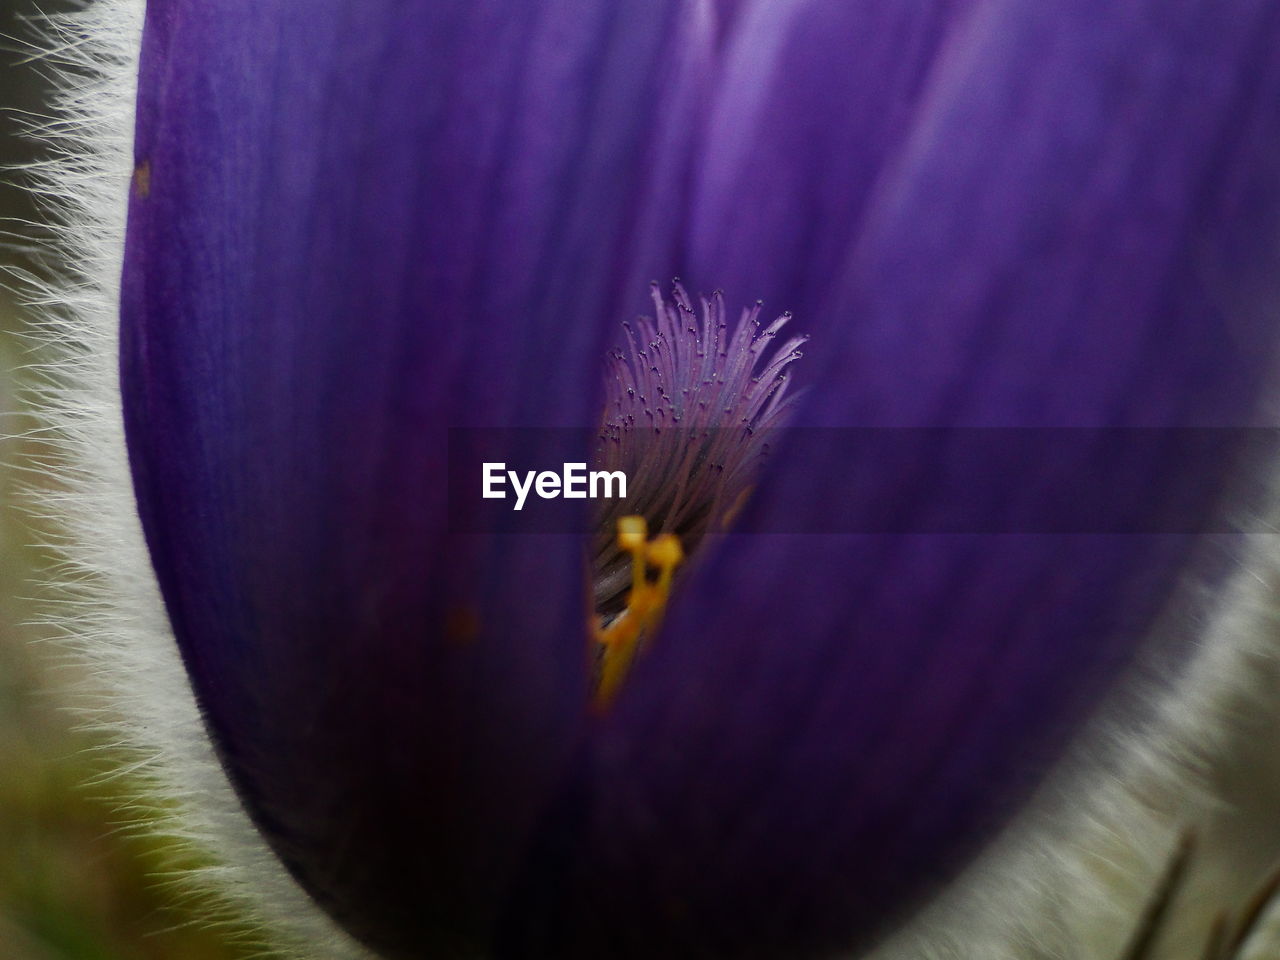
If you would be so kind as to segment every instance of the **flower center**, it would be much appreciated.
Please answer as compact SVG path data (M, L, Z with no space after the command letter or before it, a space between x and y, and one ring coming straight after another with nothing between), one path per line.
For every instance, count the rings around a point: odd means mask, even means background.
M722 293L701 299L699 310L677 279L669 301L653 284L654 316L623 324L627 344L610 352L606 374L606 400L595 457L597 469L623 471L629 479L626 499L600 501L591 567L595 613L593 636L599 648L597 699L602 706L612 701L638 651L657 630L678 567L697 550L708 534L727 530L748 497L761 463L768 453L770 432L784 426L796 394L788 391L787 367L802 355L798 348L808 338L798 335L771 350L772 342L791 317L788 311L764 326L761 302L744 310L731 330Z

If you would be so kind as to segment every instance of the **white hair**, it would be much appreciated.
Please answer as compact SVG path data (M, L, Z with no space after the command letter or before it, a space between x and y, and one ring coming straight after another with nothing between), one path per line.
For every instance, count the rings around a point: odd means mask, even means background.
M188 893L201 898L211 919L250 919L262 932L263 944L300 960L353 960L371 955L342 931L292 879L250 822L211 747L163 608L136 511L125 451L118 377L118 308L127 200L133 168L133 123L144 0L95 0L79 12L47 18L43 57L56 68L58 85L53 118L33 129L51 156L33 169L35 190L53 225L57 280L26 279L45 359L34 370L33 406L53 481L33 496L35 508L56 530L55 544L62 561L50 586L45 619L88 668L89 684L78 704L108 736L115 765L140 794L125 812L141 828L166 834L209 864L180 877Z

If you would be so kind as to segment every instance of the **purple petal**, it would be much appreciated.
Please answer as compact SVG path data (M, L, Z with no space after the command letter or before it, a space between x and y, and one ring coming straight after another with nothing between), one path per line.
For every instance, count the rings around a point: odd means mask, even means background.
M1150 627L1199 544L1178 536L787 536L743 533L706 556L681 589L666 626L604 724L580 775L593 789L565 800L588 825L561 832L557 867L564 915L536 931L558 956L806 956L867 941L945 879L1031 787ZM862 235L836 266L843 285L831 299L802 417L823 425L1189 426L1257 424L1275 359L1280 299L1280 48L1280 7L1262 0L1170 5L1159 0L1008 0L984 5L933 72L903 151L869 198ZM816 529L859 474L873 493L903 479L877 465L794 455L783 446L743 520L743 530ZM1141 521L1190 489L1211 490L1225 480L1226 460L1208 460L1184 477L1157 458L1119 464L1114 481ZM1067 480L1034 474L1009 477L1009 498L1056 492ZM929 510L927 487L915 510Z
M680 100L664 65L687 60L681 83L696 83L691 29L676 0L623 0L619 3L333 0L312 3L170 0L150 4L143 56L135 180L124 282L122 373L127 429L142 517L169 612L203 710L238 791L275 849L310 892L357 935L394 957L482 943L536 816L572 753L586 702L581 543L574 537L449 536L446 425L580 425L594 420L604 335L647 294L623 285L633 245L669 259L662 239L635 235L656 219L633 199L646 193L652 133L668 99ZM532 464L577 459L547 445L523 451ZM680 154L674 130L662 149Z
M792 309L810 332L825 332L824 297L859 231L867 198L883 166L909 132L933 62L972 5L972 0L928 0L882 3L835 0L767 0L739 5L712 101L702 160L697 174L690 237L691 274L697 282L749 300L760 296L772 310Z

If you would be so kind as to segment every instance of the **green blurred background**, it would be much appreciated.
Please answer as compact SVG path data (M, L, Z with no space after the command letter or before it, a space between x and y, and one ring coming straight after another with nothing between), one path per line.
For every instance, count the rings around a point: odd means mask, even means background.
M0 0L0 216L4 217L0 288L0 960L214 960L262 954L234 947L233 931L211 931L197 921L199 906L154 882L157 872L172 865L173 852L120 828L131 817L118 813L119 799L128 793L128 783L99 776L110 764L93 735L77 729L68 707L75 666L62 661L54 644L40 644L42 630L33 624L41 574L52 559L35 546L43 536L21 515L18 486L33 479L27 469L38 450L20 435L31 427L22 409L23 366L39 359L38 349L25 337L21 287L8 276L12 268L38 270L27 249L38 232L27 224L39 216L14 167L40 158L41 147L22 134L23 118L48 114L48 67L30 59L39 15L68 8L64 0Z

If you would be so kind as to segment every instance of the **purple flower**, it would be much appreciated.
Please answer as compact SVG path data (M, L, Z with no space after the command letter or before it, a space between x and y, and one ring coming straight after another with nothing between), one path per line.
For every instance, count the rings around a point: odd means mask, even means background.
M487 951L511 957L802 957L866 945L909 916L1009 817L1104 692L1192 566L1196 543L1177 535L794 534L819 528L855 473L873 488L896 489L902 477L839 446L789 448L786 436L730 494L698 475L710 504L749 493L736 531L695 551L615 699L594 709L586 536L458 531L447 486L450 427L595 427L607 402L600 383L623 322L646 310L649 278L679 275L725 319L725 374L777 360L729 337L739 309L759 297L810 336L793 420L804 427L1217 427L1262 424L1280 314L1280 7L1265 0L902 0L402 0L151 0L146 26L123 293L122 372L126 427L141 516L170 619L213 741L248 812L297 881L349 931L388 958ZM1156 514L1190 479L1156 454L1123 462L1113 484L1140 520ZM635 382L679 382L703 333L679 343L680 308L670 316L669 373L630 367ZM527 431L529 467L590 458L562 432ZM749 421L770 411L746 379L724 408ZM596 607L616 601L616 554L596 565ZM1228 458L1194 464L1196 490L1228 483ZM898 502L908 517L928 515L937 492L926 483ZM1079 480L1080 465L1063 477L1010 477L1008 494ZM683 473L676 466L645 483L648 495L665 497Z

